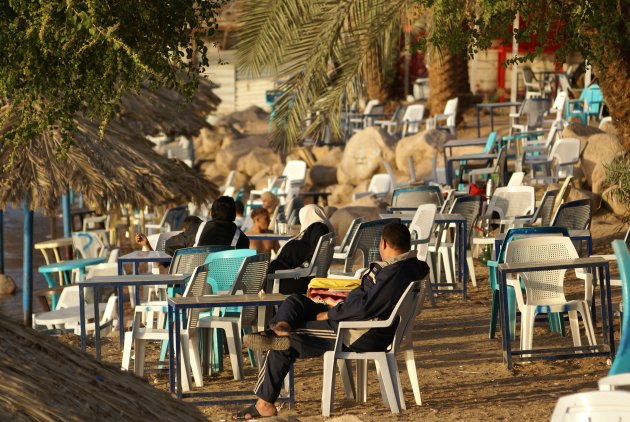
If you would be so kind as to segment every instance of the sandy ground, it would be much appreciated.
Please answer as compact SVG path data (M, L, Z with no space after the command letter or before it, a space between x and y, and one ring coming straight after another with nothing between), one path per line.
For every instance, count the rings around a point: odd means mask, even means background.
M609 367L606 357L598 357L516 364L511 374L502 362L500 338L488 339L489 312L491 296L485 267L476 262L478 287L470 287L470 296L465 303L460 295L439 295L436 309L426 305L416 324L414 332L414 347L422 394L423 406L415 406L406 371L402 370L402 380L408 409L396 419L403 420L453 421L458 420L504 420L535 421L548 419L559 396L596 388L597 380L606 375ZM294 420L305 421L321 419L322 359L308 359L297 363L295 369L296 409L282 408L276 420ZM375 370L371 365L369 375L369 404L346 400L337 380L334 416L353 416L364 421L390 420L394 417L381 401ZM204 387L194 389L201 392L251 391L257 374L246 359L245 381L233 382L226 355L226 371L205 377ZM624 236L619 219L601 210L594 218L593 227L595 253L611 253L610 240ZM168 390L168 371L156 369L158 346L154 345L148 353L145 379L157 388ZM572 345L570 334L564 338L550 332L543 320L537 324L534 340L535 346L547 345L551 347ZM201 409L212 420L229 419L230 414L239 407L233 406L205 406ZM118 366L121 358L116 338L107 338L104 350L104 360ZM583 294L578 283L568 285L573 295ZM613 301L616 307L620 299L620 291L613 289ZM78 338L65 336L63 340L78 345ZM600 319L598 319L598 342L602 341ZM617 337L619 320L615 318L615 330ZM404 369L404 362L399 362L400 368Z

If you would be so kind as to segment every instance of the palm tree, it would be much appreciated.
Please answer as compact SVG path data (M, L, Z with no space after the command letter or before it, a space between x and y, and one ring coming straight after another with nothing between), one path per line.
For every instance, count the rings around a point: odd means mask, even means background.
M417 1L407 0L259 0L246 3L241 18L241 31L239 35L238 59L242 69L258 75L265 69L277 72L284 81L280 88L283 92L276 104L277 113L272 133L272 145L285 151L306 137L320 135L329 126L338 137L341 133L340 116L343 103L349 104L365 92L362 86L367 86L367 93L377 98L382 96L383 86L382 70L394 64L392 57L396 57L403 25L417 9ZM311 115L310 123L305 129L303 123L307 115Z

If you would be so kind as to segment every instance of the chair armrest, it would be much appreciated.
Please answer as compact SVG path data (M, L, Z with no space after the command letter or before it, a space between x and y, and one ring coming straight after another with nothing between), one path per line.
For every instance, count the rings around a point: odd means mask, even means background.
M145 228L153 228L158 229L162 227L161 224L153 223L146 223L145 226Z
M300 278L306 276L310 273L310 266L305 268L298 268L283 270L277 270L276 272L268 274L267 280L285 279L289 279Z
M498 266L498 262L493 260L488 260L487 259L486 264L489 267L496 268Z
M598 381L598 386L600 391L610 391L615 390L615 387L620 386L625 386L630 385L630 373L623 373L609 376L602 378Z
M386 328L392 325L387 319L382 321L343 321L339 322L339 334L341 334L341 330L346 329L361 329L382 328Z
M356 200L364 197L369 196L373 194L373 192L360 192L362 193L357 193L353 194L353 200Z

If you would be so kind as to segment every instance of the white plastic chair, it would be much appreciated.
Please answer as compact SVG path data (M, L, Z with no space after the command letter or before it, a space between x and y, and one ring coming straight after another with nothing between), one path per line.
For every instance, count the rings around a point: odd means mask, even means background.
M602 378L598 382L598 387L600 391L615 391L619 387L625 387L630 386L630 373L622 373L620 374L612 375Z
M525 99L521 105L517 113L509 113L510 121L509 135L512 135L515 131L522 132L527 132L536 130L540 130L543 128L544 116L548 108L548 103L547 99L537 98ZM525 121L520 120L524 117Z
M395 175L391 166L386 160L385 161L384 159L383 164L390 178L390 183L392 188L395 189L399 187L409 186L410 182L404 183L406 182L396 182L395 177Z
M524 178L525 173L517 171L518 172L514 172L508 181L507 186L510 187L517 186L521 186Z
M573 175L573 168L575 164L579 163L580 157L580 141L576 138L564 138L556 141L553 145L549 155L545 156L531 157L526 159L524 163L530 166L532 176L531 180L540 180L546 183L563 179ZM545 175L541 177L535 177L535 167L540 166L545 170ZM554 163L556 171L551 175L551 170Z
M412 329L413 323L426 289L427 280L411 282L393 309L389 319L382 321L341 321L339 325L334 349L325 353L324 358L322 398L322 416L329 417L332 411L334 400L335 363L339 361L357 360L357 398L366 402L365 375L367 360L374 360L381 389L382 399L392 412L396 414L405 407L395 354L400 350L401 344ZM391 327L394 322L398 322L395 334L387 351L369 352L354 352L344 351L344 343L348 334L354 330L365 330ZM345 362L341 362L340 367L344 384L346 395L351 395L350 379ZM413 356L409 360L406 352L406 360L409 365ZM413 361L413 369L409 372L415 372L415 361ZM415 401L419 401L419 387ZM414 375L410 373L413 384ZM414 379L417 383L417 373Z
M383 111L383 106L380 101L381 100L373 99L369 100L362 114L357 114L350 116L349 123L351 127L351 131L354 132L361 130L373 125L375 117L376 118L384 116Z
M353 220L350 225L342 241L339 245L334 247L333 260L346 260L348 253L348 248L361 223L364 221L363 217L358 217Z
M167 232L178 229L182 222L188 215L188 210L187 206L180 206L167 209L162 218L160 222L156 224L152 223L146 224L144 225L148 235L156 233Z
M434 204L423 204L418 207L410 224L409 228L412 238L412 247L417 250L417 258L422 261L431 262L427 260L428 250L428 246L433 230L433 226L435 215L437 211L437 206Z
M367 192L357 193L353 194L353 201L369 195L375 195L381 198L386 196L390 192L391 188L391 177L387 174L382 173L372 176Z
M558 90L556 97L549 112L550 113L556 112L555 120L545 120L544 123L546 125L556 125L560 126L560 128L564 127L563 113L564 109L567 99L567 92L560 90Z
M105 256L108 252L100 238L100 237L90 232L73 232L72 235L73 246L75 250L80 256L82 258L93 258Z
M613 421L617 422L630 421L630 393L619 391L594 391L590 392L579 393L561 397L558 401L551 417L551 422L606 422Z
M454 98L447 101L445 108L442 114L438 114L432 117L427 119L426 124L426 129L440 129L447 130L454 136L456 136L456 119L458 103L458 98ZM444 122L444 125L439 123Z
M575 346L581 346L581 340L577 314L581 314L589 344L595 345L596 341L590 313L590 306L592 298L592 274L583 274L585 286L585 296L583 300L573 300L569 301L565 298L563 284L566 270L543 271L520 273L519 278L525 286L527 302L523 296L519 280L507 281L515 290L518 307L521 313L521 350L532 350L534 322L536 315L540 313L568 312L573 340ZM579 257L570 238L561 236L545 236L543 237L532 237L515 240L510 242L506 251L505 262L537 262L575 259Z
M523 66L521 73L526 90L526 99L534 98L538 98L542 97L542 93L539 81L535 77L535 76L532 70L529 66Z

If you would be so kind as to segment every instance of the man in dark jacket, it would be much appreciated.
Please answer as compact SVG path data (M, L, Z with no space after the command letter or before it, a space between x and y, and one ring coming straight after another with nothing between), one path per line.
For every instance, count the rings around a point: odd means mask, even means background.
M249 240L245 234L235 225L234 220L236 216L236 206L232 197L223 196L216 199L212 204L211 213L212 221L207 222L203 222L197 217L192 216L185 219L182 226L182 233L168 239L165 244L165 252L170 255L174 255L174 252L178 249L196 246L221 245L233 246L238 249L247 249L249 246ZM149 249L151 248L145 235L139 234L136 237L136 242Z
M276 415L274 403L279 395L283 381L295 359L321 356L334 347L339 322L351 320L387 319L409 284L414 281L424 279L429 273L428 266L416 258L415 251L410 252L410 235L408 229L400 223L390 223L384 228L379 249L383 262L372 263L362 278L361 285L352 291L344 301L325 304L315 302L302 295L290 295L281 306L270 324L270 329L263 333L248 335L245 340L249 347L262 351L269 350L262 366L254 392L258 397L257 403L232 416L247 419ZM373 329L359 332L347 341L346 345L350 350L358 352L386 350L393 338L396 327Z

